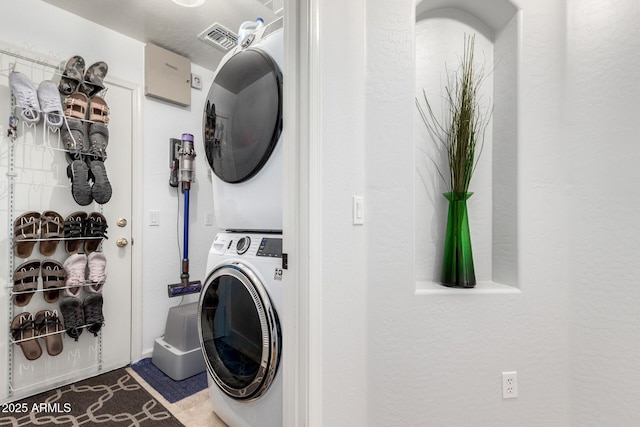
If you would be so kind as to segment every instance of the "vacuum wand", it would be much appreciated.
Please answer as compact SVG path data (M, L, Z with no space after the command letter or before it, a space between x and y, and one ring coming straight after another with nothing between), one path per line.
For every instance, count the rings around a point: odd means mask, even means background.
M171 160L172 170L170 181L170 185L177 187L177 181L181 182L181 188L184 195L184 202L183 253L181 265L180 283L168 285L168 293L169 297L181 296L188 294L200 292L202 286L200 281L190 281L188 249L189 245L189 202L191 183L195 176L195 153L193 139L193 135L189 134L182 134L181 140L172 139L170 142L173 159ZM176 163L178 167L176 171Z

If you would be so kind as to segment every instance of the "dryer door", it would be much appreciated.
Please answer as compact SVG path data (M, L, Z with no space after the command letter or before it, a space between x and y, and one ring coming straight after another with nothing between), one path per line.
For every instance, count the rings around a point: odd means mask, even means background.
M241 400L254 400L263 395L272 383L279 364L281 349L281 335L277 314L263 285L254 273L242 263L234 262L214 270L205 282L199 303L198 324L200 341L208 371L221 390L233 398Z
M206 101L204 125L204 145L208 162L214 173L222 180L229 183L239 183L249 179L260 171L269 158L280 137L282 126L282 76L278 66L272 58L261 50L250 48L237 53L221 66L215 77Z

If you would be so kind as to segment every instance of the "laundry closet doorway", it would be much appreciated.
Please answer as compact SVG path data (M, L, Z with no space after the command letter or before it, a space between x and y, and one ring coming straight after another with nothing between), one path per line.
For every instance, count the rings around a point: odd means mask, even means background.
M28 127L23 120L18 121L15 140L7 136L7 123L1 123L0 173L9 178L0 195L0 220L6 231L0 235L1 277L0 305L8 315L4 327L0 327L0 364L7 374L0 374L0 401L9 401L127 365L139 351L140 321L133 316L134 304L140 305L140 294L132 287L134 274L140 277L140 271L134 267L134 259L139 258L139 244L134 239L140 203L134 203L134 187L139 186L134 174L134 164L139 164L140 90L139 86L107 76L106 91L102 94L109 107L109 141L105 165L112 189L112 198L102 206L94 202L86 206L79 206L71 196L70 182L66 175L66 152L57 132L47 131L42 123ZM102 289L104 325L96 338L84 328L77 342L64 333L62 353L52 357L47 352L44 339L38 338L43 354L33 361L27 360L18 344L12 342L8 325L13 317L22 312L36 313L41 310L60 310L60 301L49 303L44 300L40 278L37 291L27 306L18 308L12 303L13 270L27 259L16 258L10 245L13 220L26 211L42 212L48 210L58 212L65 218L76 211L101 213L108 223L107 236L100 248L106 259L106 280ZM18 51L0 42L0 117L19 116L20 109L12 110L8 77L11 71L21 72L30 79L36 88L44 80L59 81L58 59L42 60L42 56ZM62 264L69 256L62 241L53 255L44 257L39 251L37 242L28 260L55 260ZM81 302L88 293L84 289L79 295Z

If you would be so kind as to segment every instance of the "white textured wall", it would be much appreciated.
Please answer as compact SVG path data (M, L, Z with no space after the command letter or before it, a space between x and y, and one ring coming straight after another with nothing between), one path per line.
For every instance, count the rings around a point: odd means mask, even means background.
M213 210L211 186L202 145L201 127L204 98L213 77L212 72L194 65L192 70L202 76L203 91L192 90L192 107L183 108L144 96L141 101L142 112L143 180L142 202L144 214L142 223L133 226L142 228L142 241L135 244L143 246L143 282L132 285L142 287L142 307L133 310L142 310L142 350L152 349L154 339L163 334L168 309L179 302L180 298L168 299L165 284L179 282L181 254L178 250L176 233L177 197L169 188L168 139L186 133L194 133L197 156L197 182L193 187L191 213L192 225L190 245L191 271L194 280L204 277L208 249L213 239L215 227L204 227L205 212ZM19 2L3 2L0 11L6 19L0 27L0 40L64 60L75 54L96 60L101 59L109 63L109 72L113 77L142 86L144 82L144 44L40 1L24 0ZM148 210L160 210L160 227L148 227Z
M152 348L155 339L164 334L166 319L169 308L180 303L181 298L167 298L167 285L180 282L183 239L182 235L183 225L184 197L178 190L169 186L169 138L180 138L183 132L193 134L196 153L196 179L191 188L190 203L189 255L190 263L190 280L205 280L208 251L217 230L216 226L204 226L206 212L213 212L213 199L211 181L208 177L208 166L202 140L202 124L203 110L207 93L213 79L213 72L192 64L192 71L200 75L203 83L203 90L192 90L191 107L182 107L152 98L146 98L143 109L145 151L143 155L143 250L143 281L142 285L143 305L142 309L143 327L142 348L143 352ZM160 226L149 226L149 211L159 211ZM198 293L184 298L185 303L198 301Z
M318 2L322 38L320 42L320 77L323 91L321 103L322 161L322 278L322 361L323 367L322 384L322 426L350 426L367 425L367 365L369 357L366 346L368 281L367 277L366 226L353 226L352 221L352 196L365 194L365 152L369 143L365 139L364 122L365 66L364 20L365 0L323 0ZM365 224L370 214L369 200L365 200ZM348 29L344 33L335 28Z
M574 369L573 384L573 423L577 426L640 426L640 414L636 406L640 399L640 370L638 363L640 352L640 261L640 228L638 224L640 213L640 151L638 132L640 102L640 3L635 0L621 0L614 3L600 0L569 0L568 5L566 125L564 136L565 156L563 161L570 166L568 191L570 244L568 270L572 301L572 360Z
M560 134L564 22L564 4L555 0L517 2L523 11L520 131L518 165L520 272L518 294L481 294L461 293L416 295L414 277L414 219L413 96L414 73L413 42L414 2L409 0L367 2L366 172L369 221L367 225L368 289L368 390L369 426L470 426L525 425L570 426L568 311L569 296L566 275L565 199L564 190L565 174L561 159L563 151ZM507 370L518 371L520 396L514 400L502 400L500 373Z

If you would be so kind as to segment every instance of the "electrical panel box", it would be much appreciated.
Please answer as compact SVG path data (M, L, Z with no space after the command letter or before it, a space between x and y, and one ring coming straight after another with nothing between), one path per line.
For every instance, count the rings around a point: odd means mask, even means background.
M145 95L160 99L183 106L189 106L191 103L191 63L189 59L160 47L152 44L145 45Z

